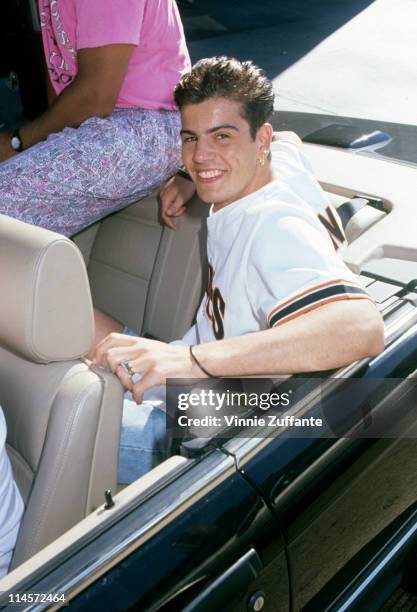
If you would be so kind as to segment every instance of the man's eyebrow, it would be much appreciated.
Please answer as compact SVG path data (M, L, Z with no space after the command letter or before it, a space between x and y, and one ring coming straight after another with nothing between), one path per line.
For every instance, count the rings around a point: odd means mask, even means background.
M196 135L196 133L191 130L185 129L181 129L180 132L181 135L186 133L192 135Z
M222 129L232 129L236 131L239 131L238 127L232 124L221 124L223 125L216 126L207 130L207 133L212 133Z
M209 129L205 132L210 134L222 129L231 129L236 131L240 131L238 127L232 124L222 124ZM197 133L189 129L181 129L180 134L189 134L195 136L196 134Z

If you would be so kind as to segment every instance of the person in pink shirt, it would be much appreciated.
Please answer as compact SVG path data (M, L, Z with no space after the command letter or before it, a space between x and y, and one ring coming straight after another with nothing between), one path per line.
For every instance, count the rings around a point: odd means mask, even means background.
M39 13L47 71L53 100L47 111L15 132L0 132L0 213L71 236L109 213L122 208L147 194L176 172L181 164L180 119L173 97L173 90L182 75L190 70L190 61L176 0L38 0Z

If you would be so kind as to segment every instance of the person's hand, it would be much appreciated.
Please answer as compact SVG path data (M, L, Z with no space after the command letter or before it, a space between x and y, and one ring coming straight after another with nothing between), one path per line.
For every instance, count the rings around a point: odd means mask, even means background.
M94 363L99 366L108 368L117 375L124 387L131 391L136 402L140 403L145 391L155 386L166 383L166 378L200 378L205 377L190 357L189 347L168 344L159 341L134 337L116 333L112 333L97 345L94 357ZM133 372L140 374L141 379L134 383L121 362L129 360L129 365Z
M16 154L16 151L13 150L10 144L10 140L12 136L12 132L4 131L0 131L0 163L8 159Z
M166 225L175 230L176 226L171 217L177 217L183 214L186 209L185 205L195 193L195 187L192 181L177 175L175 175L170 179L169 179L159 194L161 201L161 215L163 220Z

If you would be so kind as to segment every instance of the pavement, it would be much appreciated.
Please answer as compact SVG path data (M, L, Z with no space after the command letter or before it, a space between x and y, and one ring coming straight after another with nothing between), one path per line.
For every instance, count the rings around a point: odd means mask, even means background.
M417 125L417 39L415 27L417 23L417 0L409 0L282 0L178 0L193 61L205 56L224 54L252 60L264 68L273 81L279 110L330 115L340 115L380 121Z

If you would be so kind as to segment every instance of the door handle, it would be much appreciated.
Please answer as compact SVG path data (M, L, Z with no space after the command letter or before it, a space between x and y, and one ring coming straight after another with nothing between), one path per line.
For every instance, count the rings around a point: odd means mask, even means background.
M263 566L258 554L255 549L251 549L224 572L213 580L210 584L189 603L182 610L182 612L217 612L220 610L225 611L236 602L240 600L247 590L251 582L257 577Z

